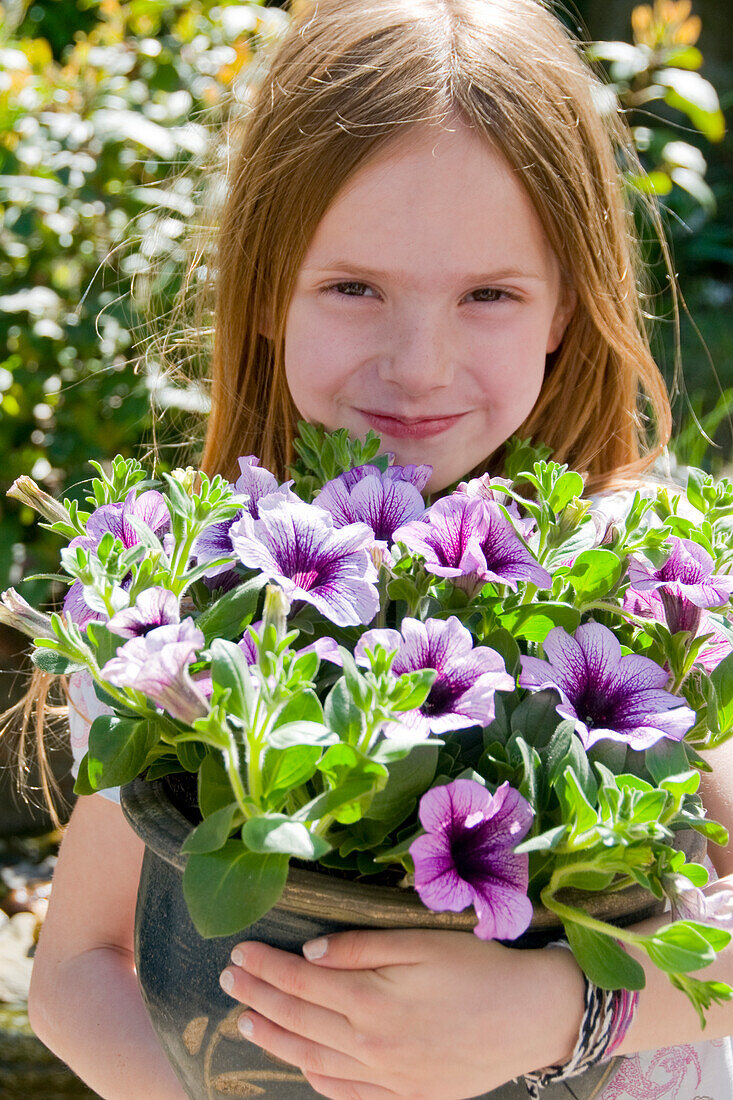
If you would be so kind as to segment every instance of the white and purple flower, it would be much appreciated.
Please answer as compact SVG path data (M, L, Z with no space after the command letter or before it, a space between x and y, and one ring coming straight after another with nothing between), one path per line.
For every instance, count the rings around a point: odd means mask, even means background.
M733 592L733 576L725 574L714 574L714 560L703 547L691 540L673 536L668 540L672 545L671 553L661 567L655 570L640 559L631 557L628 564L630 589L637 592L657 591L663 605L669 632L688 631L696 635L703 610L725 605Z
M702 611L697 630L697 635L706 635L707 639L702 645L696 657L696 663L709 673L733 650L731 643L714 621L708 612ZM640 591L629 588L624 595L623 609L638 617L662 623L667 622L665 607L657 590Z
M526 930L532 918L532 906L527 896L528 878L528 856L514 854L513 850L530 828L534 812L521 794L505 782L492 794L478 782L459 778L448 784L429 789L420 799L419 818L427 833L415 839L409 849L415 865L415 888L424 904L432 910L459 912L473 904L478 918L474 933L482 939L515 939Z
M555 688L562 696L556 710L563 717L572 720L586 750L603 738L623 742L637 750L645 750L663 737L680 741L695 722L695 714L682 700L664 689L668 679L668 673L649 658L633 654L622 655L620 643L611 630L600 624L590 622L578 627L573 637L560 626L550 630L543 644L546 660L525 656L521 658L520 686L537 690Z
M101 670L102 677L117 687L134 689L143 693L174 717L189 725L197 718L205 716L209 710L207 699L191 678L188 668L205 642L203 633L196 627L193 619L187 618L183 622L156 627L142 637L133 637L118 650L116 656L107 662Z
M357 522L365 523L373 531L376 542L388 544L392 542L395 530L404 524L421 516L426 508L421 492L425 487L432 471L432 466L390 466L384 471L373 465L363 465L347 471L325 484L314 500L314 504L327 510L333 517L335 526L340 527Z
M400 722L419 729L425 734L489 724L494 719L494 693L498 690L511 691L515 687L513 678L507 673L502 656L486 646L474 647L471 634L454 616L446 620L430 619L423 623L410 617L403 619L401 632L388 629L369 630L359 639L355 651L355 658L359 664L369 664L364 653L380 644L390 651L397 650L391 669L396 676L423 669L436 669L437 675L421 708L400 714Z
M259 503L268 499L282 499L301 503L290 487L293 481L281 485L269 470L259 466L259 459L253 455L239 457L240 475L233 487L236 492L248 498L244 509L232 519L211 525L197 538L193 551L198 563L213 562L223 558L230 558L232 562L225 562L210 569L204 576L208 582L215 581L215 587L229 589L235 586L239 579L231 564L238 558L231 541L230 531L246 510L254 520L259 518Z
M118 611L109 621L107 625L110 631L127 638L143 636L156 627L178 623L180 619L178 600L173 592L160 586L154 586L139 593L133 606Z
M403 543L411 550L422 555L427 569L438 576L464 578L477 589L487 582L497 582L516 590L518 581L532 583L541 588L549 587L552 582L550 574L542 568L519 537L514 527L497 503L462 493L455 493L432 504L421 520L408 523L395 531L394 539Z
M105 534L110 533L127 548L137 545L141 540L133 522L142 523L157 537L163 537L170 527L170 515L162 493L152 490L136 495L134 488L128 494L124 502L102 505L91 514L86 525L86 535L76 537L70 541L69 548L83 547L92 550L98 546ZM87 605L83 595L83 584L79 581L74 581L65 597L63 607L69 618L83 628L90 622L105 617Z
M365 624L372 620L379 608L376 573L367 549L373 543L373 534L366 525L358 523L336 529L330 514L321 508L301 502L296 504L278 498L260 501L258 520L246 513L233 525L230 535L234 549L242 563L249 568L258 569L280 584L290 601L303 600L312 604L329 620L341 626Z

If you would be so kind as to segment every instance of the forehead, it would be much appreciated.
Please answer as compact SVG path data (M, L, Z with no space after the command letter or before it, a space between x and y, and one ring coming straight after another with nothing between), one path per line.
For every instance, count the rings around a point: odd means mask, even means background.
M345 259L361 266L398 274L422 272L426 277L484 271L490 268L521 268L544 278L553 271L556 262L536 211L516 172L486 139L457 121L448 129L416 127L399 136L354 174L330 205L315 232L302 267L307 271L340 267Z

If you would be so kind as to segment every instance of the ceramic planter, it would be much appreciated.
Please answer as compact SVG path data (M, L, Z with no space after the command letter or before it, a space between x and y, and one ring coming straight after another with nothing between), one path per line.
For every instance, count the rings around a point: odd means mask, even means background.
M280 904L238 936L202 939L190 919L182 892L182 874L185 863L179 849L192 826L170 800L161 781L150 783L137 779L122 790L122 808L129 822L146 846L137 901L135 937L136 966L144 1002L161 1044L191 1100L215 1100L227 1096L268 1096L276 1100L309 1100L317 1095L296 1067L280 1062L240 1037L235 1021L244 1008L225 994L219 984L219 974L228 962L231 949L243 938L254 939L300 954L303 942L320 935L362 927L397 928L416 927L470 931L476 921L472 909L463 913L435 913L425 908L414 891L349 881L325 874L292 868ZM660 904L639 887L608 896L582 895L586 908L620 924L634 923L660 910ZM543 1100L591 1100L613 1076L615 1060L573 1080L571 1094L563 1084L543 1090ZM519 946L537 946L562 934L553 914L539 907ZM510 1083L486 1094L480 1100L527 1100L524 1084Z

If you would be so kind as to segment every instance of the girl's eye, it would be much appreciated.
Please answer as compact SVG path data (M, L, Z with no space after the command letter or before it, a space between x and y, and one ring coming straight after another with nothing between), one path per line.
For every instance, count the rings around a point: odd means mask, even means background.
M480 302L493 302L502 300L502 299L512 297L507 292L496 288L488 287L484 287L470 293Z
M364 291L368 291L372 289L362 282L354 281L342 281L325 288L326 291L336 292L340 295L344 296L359 297L365 297Z

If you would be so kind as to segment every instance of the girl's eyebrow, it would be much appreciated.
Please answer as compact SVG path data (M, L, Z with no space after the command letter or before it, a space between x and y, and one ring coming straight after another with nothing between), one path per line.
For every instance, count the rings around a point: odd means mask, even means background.
M403 285L411 282L411 273L404 271L379 271L353 263L345 259L334 259L325 264L313 265L304 265L304 270L310 272L348 271L349 274L379 281L385 279L390 280L397 285ZM446 284L454 285L458 283L488 283L518 278L532 280L544 281L546 277L538 272L517 268L501 268L489 272L469 273L450 273L446 278Z

